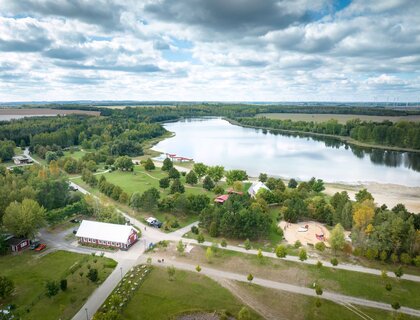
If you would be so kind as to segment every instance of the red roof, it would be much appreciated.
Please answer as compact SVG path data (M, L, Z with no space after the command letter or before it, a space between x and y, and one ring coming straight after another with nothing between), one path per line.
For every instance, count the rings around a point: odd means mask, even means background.
M227 199L228 201L229 195L222 195L217 197L216 197L214 201L220 203L224 203Z

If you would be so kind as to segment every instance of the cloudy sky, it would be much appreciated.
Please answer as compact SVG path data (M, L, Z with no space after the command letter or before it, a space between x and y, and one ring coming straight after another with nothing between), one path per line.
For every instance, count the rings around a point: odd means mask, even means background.
M0 0L0 101L59 100L176 100L251 101L420 101L420 1L412 0L213 0Z

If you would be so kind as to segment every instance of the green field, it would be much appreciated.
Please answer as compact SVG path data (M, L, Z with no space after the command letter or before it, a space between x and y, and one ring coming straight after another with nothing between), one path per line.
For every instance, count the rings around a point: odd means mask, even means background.
M391 278L384 280L379 276L357 272L324 267L319 268L314 265L310 265L273 258L264 258L261 262L255 254L248 254L227 250L223 250L219 249L215 256L210 264L206 260L206 247L200 245L188 255L177 258L183 261L183 258L191 263L211 266L212 268L244 274L252 273L256 277L303 286L310 287L314 281L318 281L324 289L324 290L391 304L397 300L403 306L420 309L420 296L417 294L420 289L420 284L416 282ZM392 292L386 291L385 286L388 281L392 286ZM366 289L366 284L369 284L369 290Z
M85 151L77 150L79 151L72 151L74 152L69 151L65 151L64 154L65 157L71 157L77 160L81 159L86 153L89 153Z
M226 311L235 316L244 305L239 301L226 289L207 277L199 274L180 270L176 270L175 279L170 282L166 269L162 268L154 268L134 295L122 314L123 319L147 319L162 320L171 319L176 315L194 312L219 312ZM258 315L254 314L253 319L261 319Z
M315 298L262 287L254 284L250 286L249 284L239 282L234 284L238 294L242 294L252 302L259 306L259 310L263 310L269 314L275 316L281 315L283 319L297 320L302 319L325 320L337 319L344 320L349 320L358 319L359 317L356 313L343 306L330 301L321 299L321 306L317 308ZM388 312L378 309L355 306L356 308L374 319L388 320L395 319L393 312ZM404 319L416 319L415 317L405 316Z
M40 257L35 252L25 252L21 254L0 257L0 275L9 277L14 282L15 288L14 294L5 301L0 301L0 305L16 304L16 312L20 315L22 319L41 319L45 320L70 319L80 308L95 289L98 286L86 278L88 270L88 264L93 268L98 268L99 280L98 284L105 280L112 271L116 264L113 260L106 258L61 251L57 251ZM60 291L57 295L51 298L46 297L45 292L46 292L45 285L47 281L52 280L59 281L65 278L68 280L68 289L64 292ZM79 272L83 272L83 277L80 276ZM97 260L95 264L94 259ZM74 270L73 274L70 272Z
M363 121L381 122L387 120L394 122L400 121L402 120L418 122L420 121L420 115L406 116L380 116L341 114L313 114L279 113L262 113L257 115L257 117L265 117L270 119L287 120L297 121L316 122L324 122L332 119L336 119L340 123L345 124L349 120L358 118Z

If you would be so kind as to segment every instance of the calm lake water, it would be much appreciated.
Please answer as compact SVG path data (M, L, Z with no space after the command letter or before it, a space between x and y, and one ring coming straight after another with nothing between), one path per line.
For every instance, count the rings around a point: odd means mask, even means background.
M321 139L316 137L282 134L259 129L245 128L231 124L223 119L205 119L190 119L164 124L166 129L175 133L174 137L159 142L153 149L161 152L174 153L180 156L192 158L197 162L202 162L209 165L222 165L227 169L245 169L250 176L257 176L262 172L275 176L287 178L293 177L302 180L307 180L314 176L328 182L340 182L349 183L368 182L391 183L412 186L420 186L420 154L414 153L399 152L349 146L334 139Z

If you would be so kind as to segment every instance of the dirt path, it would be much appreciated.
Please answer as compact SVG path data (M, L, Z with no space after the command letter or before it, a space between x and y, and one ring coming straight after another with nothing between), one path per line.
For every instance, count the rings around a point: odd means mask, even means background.
M234 281L225 279L215 279L219 284L227 289L243 303L251 308L265 318L263 319L272 320L288 320L282 317L278 314L273 313L272 309L267 306L258 302L252 295L245 291L242 287L237 285Z

